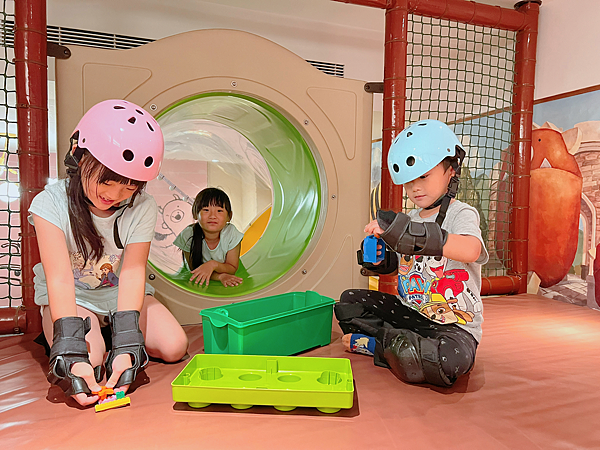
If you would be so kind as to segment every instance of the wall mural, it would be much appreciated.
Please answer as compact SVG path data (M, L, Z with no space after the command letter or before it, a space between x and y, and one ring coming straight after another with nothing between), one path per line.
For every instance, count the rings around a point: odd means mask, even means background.
M597 212L600 207L600 86L537 101L534 107L532 143L533 150L531 166L529 270L535 273L530 281L529 292L537 291L542 295L559 300L600 309L600 279L594 281L594 274L600 278L600 262L596 262L596 253L600 245Z

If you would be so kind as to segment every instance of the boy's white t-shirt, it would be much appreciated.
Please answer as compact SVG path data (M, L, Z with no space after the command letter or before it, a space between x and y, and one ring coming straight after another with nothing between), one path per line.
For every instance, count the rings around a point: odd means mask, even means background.
M442 228L451 234L467 235L477 237L481 243L481 250L478 259L472 263L464 263L448 259L444 257L422 256L416 255L403 257L399 254L398 292L402 303L418 311L430 320L439 324L455 323L470 333L479 342L481 338L481 325L483 321L483 307L480 296L481 282L481 266L487 262L489 257L481 235L479 212L468 204L456 200L449 205ZM414 222L435 222L437 214L422 219L420 215L421 209L408 211L408 215Z
M202 254L204 262L214 260L220 263L224 263L228 252L234 248L240 243L244 236L233 224L227 223L221 232L219 242L215 249L210 249L204 239L202 242ZM193 233L193 229L194 223L185 228L174 240L173 244L185 252L190 252L191 248Z
M135 198L133 205L117 211L109 217L101 218L92 214L93 222L104 243L104 253L97 261L84 261L75 244L69 219L66 186L67 180L62 179L55 183L47 185L33 200L28 211L53 224L64 232L74 278L76 303L97 314L106 315L117 310L118 287L123 249L118 249L114 241L114 222L118 217L118 232L123 248L130 244L152 241L157 218L157 206L153 197L143 191ZM45 274L41 262L33 267L34 275L35 303L41 306L48 305L48 297ZM146 283L146 294L154 295L154 288ZM33 219L31 215L27 218L33 225Z

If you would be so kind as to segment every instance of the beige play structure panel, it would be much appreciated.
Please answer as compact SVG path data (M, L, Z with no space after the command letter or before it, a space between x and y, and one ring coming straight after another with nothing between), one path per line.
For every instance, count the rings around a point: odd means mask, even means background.
M158 179L148 183L147 189L158 202L159 214L147 269L147 281L156 288L156 295L183 324L200 323L200 309L289 292L312 290L336 299L345 288L367 288L368 282L356 263L356 250L364 236L363 227L368 222L372 105L372 95L364 91L364 82L326 75L283 47L256 35L232 30L202 30L175 35L131 50L110 50L71 46L72 57L56 61L56 88L59 161L63 160L70 134L85 111L99 101L114 98L130 100L155 115L165 135L165 159ZM220 187L230 196L233 212L232 224L245 233L238 275L245 279L241 286L225 288L216 280L201 289L191 283L180 252L172 243L179 232L193 221L190 208L197 193L206 186Z

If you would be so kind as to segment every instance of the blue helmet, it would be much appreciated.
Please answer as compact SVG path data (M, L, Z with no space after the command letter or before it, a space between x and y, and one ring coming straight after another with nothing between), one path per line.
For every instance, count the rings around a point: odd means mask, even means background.
M428 119L416 122L403 130L392 142L388 155L388 167L393 182L397 185L409 182L425 174L447 157L458 156L461 164L464 154L462 145L454 133L445 123L435 120Z

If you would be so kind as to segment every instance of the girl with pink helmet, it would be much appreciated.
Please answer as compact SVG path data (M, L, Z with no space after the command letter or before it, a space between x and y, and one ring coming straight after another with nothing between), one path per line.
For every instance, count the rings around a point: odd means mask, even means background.
M157 204L144 190L146 183L158 176L164 153L163 135L157 121L141 107L123 100L107 100L97 104L86 112L72 134L70 150L65 158L68 177L48 186L31 202L29 221L35 226L41 260L34 268L35 302L42 308L44 336L50 346L50 368L47 378L83 406L98 402L104 364L106 371L106 387L126 391L140 370L146 366L150 356L170 362L178 361L186 354L188 341L184 331L168 310L154 298L154 288L145 282L145 269L157 217ZM103 267L112 267L111 283L102 283ZM103 339L102 327L110 327L111 339Z

